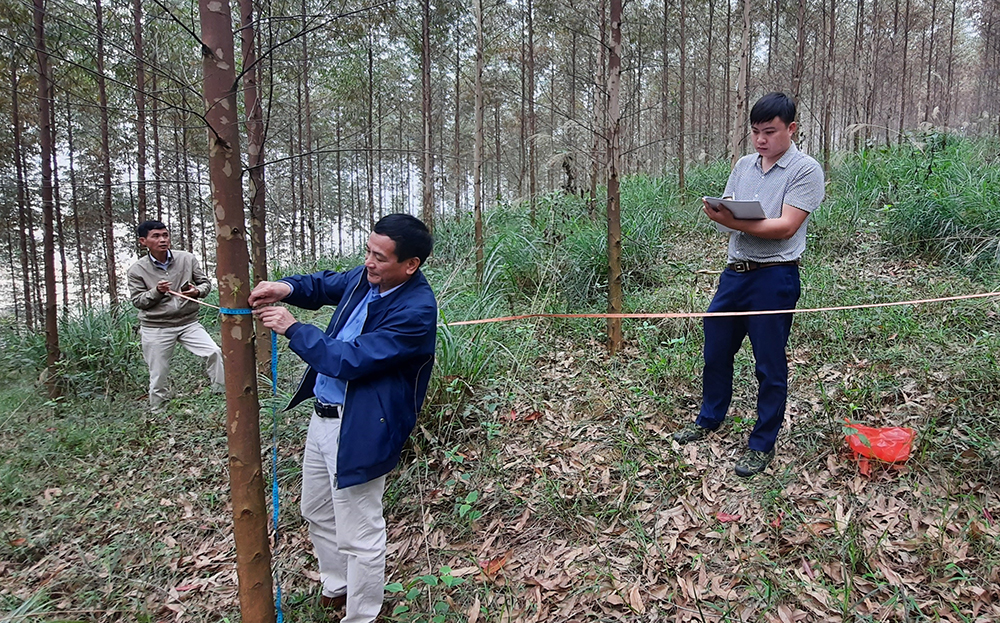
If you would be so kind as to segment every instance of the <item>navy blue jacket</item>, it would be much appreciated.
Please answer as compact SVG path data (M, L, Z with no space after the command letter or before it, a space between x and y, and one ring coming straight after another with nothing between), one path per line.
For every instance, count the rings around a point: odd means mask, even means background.
M293 288L293 293L283 301L300 308L317 309L325 305L336 305L337 309L325 333L312 324L295 323L286 332L290 348L310 365L286 410L312 397L317 373L341 379L347 383L337 462L337 488L343 488L370 481L391 471L398 463L402 447L413 429L425 397L433 363L436 340L437 304L427 280L419 270L389 296L371 302L361 335L353 341L343 342L334 338L371 287L363 265L345 273L327 271L284 278Z

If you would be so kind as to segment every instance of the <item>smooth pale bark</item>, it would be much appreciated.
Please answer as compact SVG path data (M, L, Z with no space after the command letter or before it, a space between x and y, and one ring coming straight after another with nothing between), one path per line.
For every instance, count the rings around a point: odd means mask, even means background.
M829 29L827 55L827 71L824 83L824 92L823 139L823 166L825 174L829 174L832 143L832 117L834 102L832 86L835 75L836 11L836 0L830 0Z
M747 107L747 86L749 70L750 38L750 12L751 0L744 0L742 16L743 20L740 62L737 85L736 112L731 139L730 152L731 167L735 165L742 152L741 146L746 132L745 127L745 111Z
M621 38L622 0L610 0L610 19L611 41L608 60L608 126L607 130L608 144L607 224L608 274L608 313L617 314L622 313L623 304L622 289L621 254L620 170L621 120L620 108L621 66ZM620 318L608 318L607 329L609 351L613 355L619 352L623 346L622 323Z
M804 72L805 54L806 30L806 0L798 0L797 16L796 43L796 49L793 72L791 82L791 95L797 106L800 104L802 77Z
M536 151L535 78L535 59L533 13L533 0L526 0L527 43L526 48L526 85L525 94L527 109L527 154L529 209L530 221L534 225L537 217L536 212L537 208L536 199L537 190Z
M430 34L430 0L421 0L421 24L422 40L421 53L422 101L422 152L423 158L422 181L422 220L432 233L434 229L434 160L432 150L433 143L432 130L432 100L430 75L431 63Z
M374 158L375 160L374 147L374 62L373 56L374 35L370 35L367 47L367 77L365 145L366 149L365 162L367 185L368 220L369 228L373 228L376 221L375 199Z
M454 159L454 189L455 193L454 210L454 215L456 222L460 222L462 207L462 193L463 187L461 169L461 139L460 135L461 123L461 101L460 96L461 78L461 40L460 33L456 30L455 64L454 69L455 74L454 93L453 149Z
M669 16L670 0L663 0L663 26L661 40L661 55L662 65L660 79L660 121L661 125L660 132L660 137L662 141L662 147L656 151L661 154L665 154L669 133L670 124L669 119L669 91L669 47L671 30ZM668 161L665 156L661 156L660 170L665 173Z
M264 128L256 49L256 34L253 13L253 0L238 0L241 19L240 29L243 60L242 64L243 70L244 104L248 149L247 159L250 205L250 244L253 273L253 286L268 279L266 235L266 196L264 158ZM266 376L270 375L271 344L268 331L258 319L255 323L255 349L258 373Z
M21 157L23 150L18 91L19 81L16 64L11 63L11 96L15 170L16 178L16 189L18 212L18 230L25 324L29 331L34 331L34 314L30 273L28 239L29 227L23 163Z
M41 157L45 299L45 330L46 360L45 383L49 399L57 398L61 394L55 368L60 356L57 320L53 209L52 164L52 124L48 61L44 31L44 9L43 0L34 0L33 9L33 18L38 72L39 134Z
M118 285L115 250L114 218L112 200L112 173L110 159L108 104L106 90L103 12L101 0L95 0L97 51L96 64L99 101L101 144L101 160L103 180L102 190L103 194L105 250L106 259L107 287L110 305L116 305L118 298Z
M81 239L77 185L76 181L72 117L71 105L69 99L69 95L67 92L66 111L67 145L69 164L71 199L71 209L74 228L74 240L75 244L78 276L78 286L80 293L80 299L84 309L89 306L88 288L86 286L86 279L84 271L84 258Z
M680 0L679 7L679 22L678 26L679 36L679 65L678 108L679 112L678 119L678 184L682 205L684 201L685 179L685 129L686 75L686 0Z
M62 288L62 314L65 319L69 310L69 297L68 270L66 257L65 240L63 229L62 207L58 174L58 166L56 154L58 144L57 140L54 87L49 79L49 114L51 130L51 143L52 147L50 155L51 162L55 228L56 240L58 247L60 266L60 276Z
M162 188L162 163L160 153L159 124L159 108L156 75L154 71L151 78L151 87L153 95L151 106L151 121L153 136L154 176L154 187L156 210L156 220L163 221ZM157 61L154 56L154 63Z
M593 139L590 183L588 199L588 215L593 219L596 214L596 194L603 159L601 153L602 142L606 142L609 138L603 134L606 127L606 102L607 96L605 78L605 68L607 47L606 0L598 0L597 12L599 52L597 65L594 70L594 81L593 118L592 123Z
M476 275L477 283L482 284L484 269L484 238L482 214L483 204L483 182L482 177L484 142L484 111L483 82L484 56L483 19L482 0L473 0L474 13L476 25L476 34L475 51L476 55L475 74L475 141L473 163L475 248L476 258Z
M314 261L316 257L316 206L314 185L312 143L312 127L309 76L310 69L309 60L307 21L307 9L306 0L302 0L302 9L303 31L302 38L303 60L303 89L305 128L305 149L303 150L305 159L306 199L306 223L309 230L309 244L310 256Z
M241 618L244 623L273 623L275 618L267 527L268 517L264 499L260 444L259 408L253 344L253 322L249 315L225 314L220 321L226 381L227 431L238 584ZM202 37L204 95L208 128L210 177L216 229L217 255L216 273L221 305L227 308L246 308L251 285L241 182L241 162L232 22L229 4L215 0L198 0Z
M136 82L135 99L137 111L136 116L137 177L137 193L138 197L137 212L137 222L141 223L147 219L146 174L146 126L145 99L145 73L142 22L142 0L133 0L134 45L136 64Z

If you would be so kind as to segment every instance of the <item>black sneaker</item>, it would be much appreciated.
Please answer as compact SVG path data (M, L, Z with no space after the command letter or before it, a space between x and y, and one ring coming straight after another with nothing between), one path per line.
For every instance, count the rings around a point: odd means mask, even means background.
M684 427L673 433L672 439L682 445L702 439L712 432L712 429L705 428L693 423L687 423Z
M735 473L741 477L749 477L757 474L763 472L775 456L774 450L769 452L765 452L754 450L748 450L735 466Z

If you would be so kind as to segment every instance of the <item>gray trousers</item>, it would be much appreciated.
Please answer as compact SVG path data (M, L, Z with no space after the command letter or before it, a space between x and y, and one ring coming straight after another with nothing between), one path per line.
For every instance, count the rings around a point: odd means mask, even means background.
M200 323L195 322L179 327L140 327L140 331L143 355L149 369L150 382L149 387L149 402L152 409L159 409L172 395L169 385L169 368L175 346L178 342L193 354L206 359L207 373L216 392L224 391L225 380L222 354L221 350Z
M383 476L365 483L341 489L336 489L337 458L341 420L321 418L314 413L309 425L302 467L302 488L301 511L309 526L309 533L318 562L322 585L322 594L328 597L347 595L347 611L342 623L368 623L374 621L379 614L384 599L386 542L386 526L383 515L382 498L387 477Z

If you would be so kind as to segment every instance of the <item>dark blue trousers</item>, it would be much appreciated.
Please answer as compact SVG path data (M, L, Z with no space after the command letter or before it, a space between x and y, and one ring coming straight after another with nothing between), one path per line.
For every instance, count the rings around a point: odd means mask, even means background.
M696 424L713 430L722 424L731 402L733 388L734 358L747 334L752 346L758 383L757 421L749 438L748 446L752 450L767 452L772 450L784 418L787 396L788 369L786 347L792 323L792 314L704 318L704 343L703 402ZM717 292L709 308L708 312L741 311L755 311L775 309L794 309L800 295L799 267L795 265L780 265L739 273L727 268L722 274Z

